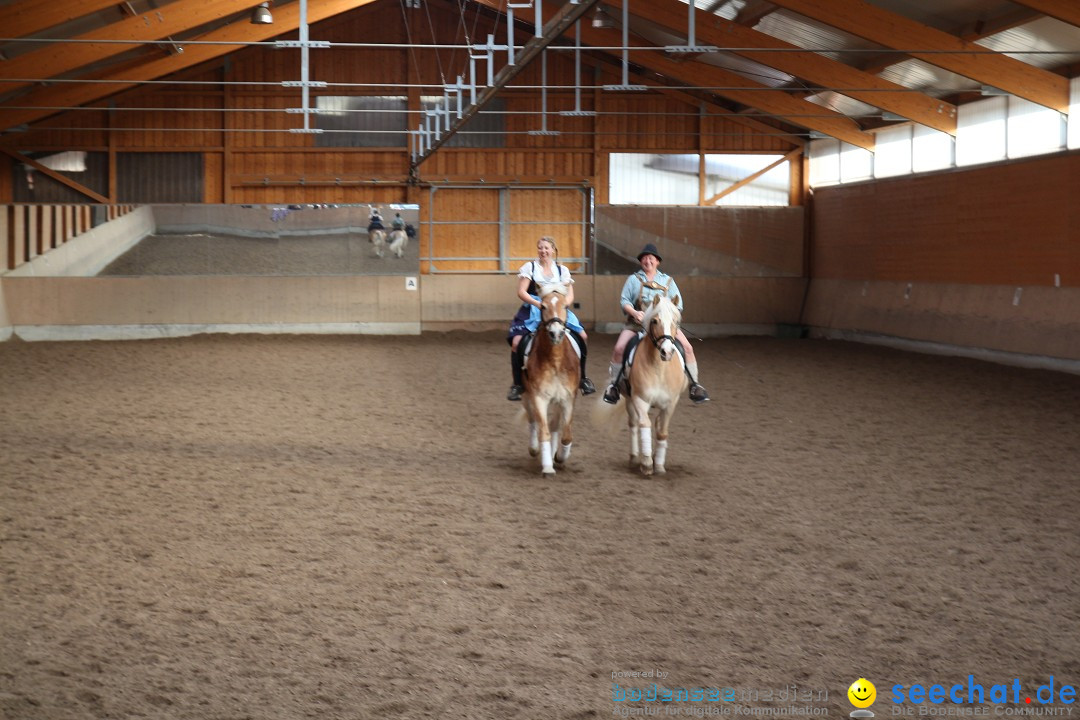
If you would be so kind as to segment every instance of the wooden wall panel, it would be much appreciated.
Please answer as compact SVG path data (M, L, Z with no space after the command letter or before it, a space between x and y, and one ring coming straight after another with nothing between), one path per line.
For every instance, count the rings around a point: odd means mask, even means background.
M1074 152L1004 164L821 189L815 192L812 273L815 278L994 285L1045 285L1080 286L1080 208L1074 199L1080 194L1080 153Z
M598 116L597 126L600 132L599 144L602 149L619 149L623 151L652 150L697 151L699 146L698 133L698 119L692 106L655 94L613 95L603 95L599 107L601 111L615 114ZM679 115L664 115L674 110L685 114Z
M483 179L487 181L512 180L532 181L536 180L585 181L592 177L592 153L587 151L571 152L556 150L545 152L536 151L482 150L447 150L438 152L420 166L423 177L436 181L443 178Z
M728 118L706 115L703 119L703 145L707 151L715 150L723 152L734 151L748 151L761 152L772 151L787 152L797 145L780 130L755 129L746 124Z
M126 149L135 148L148 148L156 150L166 148L222 146L225 134L219 130L210 132L204 130L222 128L222 97L220 92L195 92L160 91L134 97L128 96L116 103L116 109L110 112L110 125L114 130L111 135L114 147ZM133 128L128 133L115 128ZM155 111L135 108L163 108Z
M437 189L432 196L426 195L421 205L428 206L422 216L434 220L434 225L429 229L431 242L430 251L426 232L420 239L420 254L423 272L428 272L432 266L424 258L453 257L496 258L499 253L499 189ZM434 268L440 272L460 270L498 270L498 262L491 260L437 260Z
M217 152L208 152L203 155L204 174L203 179L203 202L209 204L220 204L225 202L224 187L223 181L224 177L224 154Z

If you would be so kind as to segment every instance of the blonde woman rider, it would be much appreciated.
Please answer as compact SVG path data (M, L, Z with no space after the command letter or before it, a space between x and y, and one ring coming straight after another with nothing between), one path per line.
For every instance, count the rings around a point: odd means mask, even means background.
M537 258L522 265L518 274L517 296L524 302L511 323L507 339L511 346L511 359L513 383L507 396L507 400L520 401L522 391L523 348L519 348L522 338L536 330L540 321L540 295L545 285L561 284L567 288L567 328L574 336L581 351L580 356L581 376L579 387L584 395L595 393L595 387L590 379L586 376L587 336L580 322L571 310L574 300L573 280L567 267L557 262L558 250L553 238L544 235L537 243Z

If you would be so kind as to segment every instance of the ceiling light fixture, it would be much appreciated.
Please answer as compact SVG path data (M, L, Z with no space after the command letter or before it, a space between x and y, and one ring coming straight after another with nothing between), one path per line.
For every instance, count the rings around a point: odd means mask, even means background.
M253 9L250 24L273 24L273 19L269 9L270 2L263 2Z
M613 18L607 13L603 7L598 6L595 12L591 23L593 28L607 29L614 28L616 24Z

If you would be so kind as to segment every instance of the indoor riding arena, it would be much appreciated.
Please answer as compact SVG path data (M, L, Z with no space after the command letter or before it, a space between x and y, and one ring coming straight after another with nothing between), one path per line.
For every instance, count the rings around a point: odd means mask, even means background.
M1080 716L1080 68L1080 9L1067 0L694 0L592 0L507 3L496 0L8 0L0 12L0 396L0 718L18 720L568 719L616 717L998 720ZM573 393L572 446L550 476L531 452L528 408L547 392L552 328L573 321L542 309L521 403L513 401L509 324L549 259L574 281L556 287L588 335L585 371L597 392ZM645 430L656 471L647 475L632 455L627 406L653 397L643 371L614 405L604 401L629 294L634 313L673 300L688 347L673 358L710 398L693 403L683 387L666 438ZM650 330L635 359L665 342Z

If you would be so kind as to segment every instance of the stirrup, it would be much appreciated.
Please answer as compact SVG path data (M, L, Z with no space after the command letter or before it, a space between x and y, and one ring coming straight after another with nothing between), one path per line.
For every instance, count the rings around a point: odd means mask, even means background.
M587 377L582 377L579 384L579 387L583 395L589 395L595 393L596 389L592 381Z
M518 385L512 385L509 391L507 396L507 400L512 401L520 401L521 399L524 388Z
M619 391L615 384L610 384L606 389L603 396L603 401L610 404L617 404L620 396Z
M709 401L710 399L708 392L703 386L695 382L690 386L689 395L691 401L695 404L700 404Z

